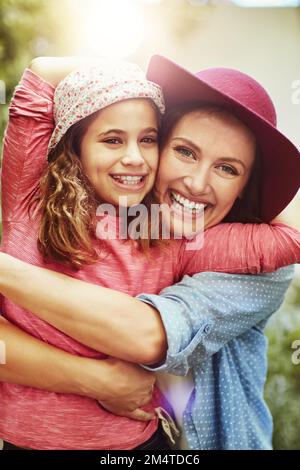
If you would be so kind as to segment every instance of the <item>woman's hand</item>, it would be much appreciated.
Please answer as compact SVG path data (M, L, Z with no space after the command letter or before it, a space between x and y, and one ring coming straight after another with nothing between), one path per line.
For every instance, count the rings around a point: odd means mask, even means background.
M104 360L84 359L84 361L89 361L89 365L87 364L81 369L85 371L85 382L82 389L82 394L95 398L108 411L114 414L138 420L145 421L153 419L156 416L139 408L151 401L155 380L155 375L134 364L113 358ZM105 376L102 368L106 368Z

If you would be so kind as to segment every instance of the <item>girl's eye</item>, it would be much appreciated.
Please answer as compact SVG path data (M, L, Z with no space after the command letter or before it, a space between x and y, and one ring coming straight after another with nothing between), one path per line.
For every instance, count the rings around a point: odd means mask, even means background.
M150 144L157 143L157 139L156 137L148 136L150 137L146 137L142 138L142 142L148 144Z
M196 159L194 153L190 150L188 148L182 147L175 147L175 151L181 155L190 159Z
M106 139L104 142L108 144L113 144L111 145L119 144L121 143L121 139L117 138L108 138L110 139Z
M226 173L231 176L235 176L239 174L237 170L235 168L228 165L222 164L223 165L219 165L218 168L221 169L222 172Z

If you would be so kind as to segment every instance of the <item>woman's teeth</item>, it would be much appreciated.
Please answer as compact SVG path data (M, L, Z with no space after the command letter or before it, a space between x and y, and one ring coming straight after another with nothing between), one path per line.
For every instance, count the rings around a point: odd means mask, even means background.
M143 180L144 176L113 176L112 175L113 179L117 180L123 184L130 185L135 185L139 183Z
M173 204L175 208L181 209L183 208L189 212L194 213L199 213L204 210L207 206L207 204L199 203L197 203L181 196L179 194L171 192L171 199L173 200Z

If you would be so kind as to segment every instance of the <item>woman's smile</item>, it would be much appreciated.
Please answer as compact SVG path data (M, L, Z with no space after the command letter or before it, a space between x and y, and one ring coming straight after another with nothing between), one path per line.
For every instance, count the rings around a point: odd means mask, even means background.
M175 234L184 232L186 236L190 229L184 225L186 221L190 228L189 220L204 218L204 228L208 228L220 222L229 213L237 198L241 197L248 180L255 157L255 140L250 130L236 118L225 111L220 111L210 107L203 107L190 112L179 119L173 128L163 146L159 170L156 185L156 190L160 203L167 203L172 213L170 218L171 230Z

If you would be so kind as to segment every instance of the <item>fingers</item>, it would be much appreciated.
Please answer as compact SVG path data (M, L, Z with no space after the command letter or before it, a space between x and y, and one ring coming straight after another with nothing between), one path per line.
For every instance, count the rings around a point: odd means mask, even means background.
M149 421L155 418L155 415L152 413L146 412L143 410L139 408L131 412L127 412L123 415L125 416L132 419L140 421Z
M121 416L140 421L149 421L155 418L155 414L150 412L147 412L139 408L136 409L132 411L125 410L107 403L103 402L98 402L100 406L104 408L107 411L116 415Z

